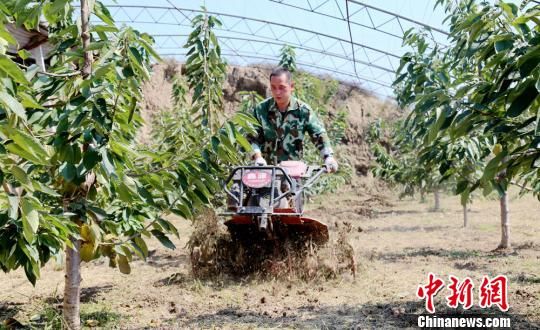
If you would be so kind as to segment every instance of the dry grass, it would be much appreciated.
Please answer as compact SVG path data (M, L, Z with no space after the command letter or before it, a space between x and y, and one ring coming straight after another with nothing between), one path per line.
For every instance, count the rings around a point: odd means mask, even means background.
M212 328L355 328L380 328L409 326L417 321L408 315L425 312L423 303L414 296L417 286L426 282L428 272L433 272L445 280L450 274L462 278L469 275L478 286L483 275L508 275L510 311L505 315L513 318L512 328L530 328L540 326L540 278L539 265L540 253L539 202L531 197L510 200L513 250L502 253L492 251L497 247L500 237L497 201L487 199L474 202L470 216L470 228L462 229L461 208L457 197L445 196L442 200L443 212L428 212L431 203L421 204L415 200L390 200L390 204L383 198L371 198L362 183L355 183L355 187L339 194L318 198L310 205L312 217L323 219L330 225L332 238L336 244L349 244L357 265L355 278L347 267L347 257L342 258L343 272L335 276L304 278L297 276L260 277L252 275L234 278L229 277L195 278L191 275L189 250L185 246L193 229L189 221L174 219L181 233L181 239L174 242L179 248L171 252L151 241L151 256L147 262L135 260L132 275L123 275L107 266L106 262L98 261L83 265L83 307L89 309L98 306L108 306L108 311L121 317L113 324L122 328ZM42 277L34 289L25 279L22 271L0 275L0 318L13 317L23 323L27 322L55 291L62 292L64 273L54 270L52 264L43 268ZM337 262L325 266L326 258L320 259L320 254L339 255L334 250L324 250L305 260L306 271L313 269L322 273L325 267L332 269ZM435 297L437 311L453 314L464 312L445 308L444 292ZM479 310L474 307L472 312L497 315L497 309ZM356 212L360 207L372 209L371 218ZM339 243L340 231L347 232L348 238Z
M244 237L243 242L235 242L223 223L224 219L220 219L213 210L207 209L197 216L193 223L193 229L186 246L189 252L191 264L191 275L198 279L212 280L228 278L234 280L247 276L259 279L284 279L291 280L296 279L308 281L334 279L339 275L345 272L350 272L354 277L356 274L356 260L354 249L349 239L350 234L353 229L352 225L346 222L329 240L324 246L319 246L310 241L295 241L290 239L283 241L254 241Z

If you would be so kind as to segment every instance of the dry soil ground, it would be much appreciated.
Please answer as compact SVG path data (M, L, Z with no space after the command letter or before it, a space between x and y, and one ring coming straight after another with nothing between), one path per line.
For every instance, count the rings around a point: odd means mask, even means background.
M498 201L483 199L472 204L469 229L462 228L462 212L457 197L445 196L442 201L443 212L429 212L430 202L420 203L416 200L399 200L390 197L390 205L350 189L344 192L315 200L311 205L311 214L326 220L334 233L348 221L351 227L350 240L355 249L358 266L356 280L347 272L331 280L315 279L308 282L292 278L266 279L258 278L203 280L190 277L188 252L184 247L191 230L190 222L176 219L181 238L176 240L177 250L168 250L153 241L151 255L147 262L135 261L131 275L121 275L118 270L109 268L106 261L96 261L82 266L82 314L85 324L108 328L336 328L376 328L413 326L417 320L409 314L425 313L424 305L415 295L417 285L426 283L430 271L447 281L450 274L462 279L470 276L478 288L483 275L494 276L500 274L508 276L510 310L502 315L512 317L512 328L532 328L540 326L540 203L532 197L517 198L515 193L510 197L513 251L494 252L500 238ZM58 309L63 288L63 272L52 263L45 267L35 288L28 283L22 271L0 274L0 320L12 317L25 324L32 320L37 328L50 324L58 327ZM437 312L459 314L464 311L445 308L444 292L435 297ZM472 313L497 314L497 308L483 310L473 307Z

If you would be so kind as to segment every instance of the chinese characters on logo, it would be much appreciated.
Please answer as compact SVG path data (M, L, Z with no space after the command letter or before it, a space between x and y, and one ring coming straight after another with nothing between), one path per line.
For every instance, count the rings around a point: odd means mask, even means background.
M440 279L435 277L433 273L429 273L429 283L424 286L419 286L417 292L417 296L422 299L426 299L426 309L431 313L435 313L433 298L444 286L444 282Z
M479 307L484 308L488 308L494 305L498 307L501 311L508 311L509 307L507 292L507 279L505 275L500 275L490 280L487 276L483 277L481 285L478 291ZM468 277L460 281L456 276L449 275L450 282L447 288L450 294L446 296L446 302L449 307L456 308L460 305L465 309L472 308L474 301L474 282ZM418 286L417 293L418 298L425 300L426 310L430 313L435 313L434 302L434 298L445 286L444 281L433 274L429 273L427 284Z

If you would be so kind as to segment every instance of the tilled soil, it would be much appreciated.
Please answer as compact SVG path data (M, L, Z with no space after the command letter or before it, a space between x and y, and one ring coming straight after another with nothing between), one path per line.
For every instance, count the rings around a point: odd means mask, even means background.
M462 228L462 212L458 197L445 196L442 201L443 212L429 212L431 202L421 204L416 200L399 200L382 196L368 196L351 189L339 194L317 198L310 205L310 216L325 220L331 230L331 238L335 239L340 228L346 227L349 232L349 242L354 248L357 265L356 278L348 271L343 271L336 277L301 280L292 276L271 277L249 276L238 278L223 276L203 280L192 278L186 245L191 229L190 221L173 218L180 231L180 239L174 239L177 250L169 250L154 242L149 243L151 253L147 261L134 261L131 275L123 275L116 269L110 269L105 258L82 265L82 311L85 324L105 328L137 329L142 328L303 328L307 329L412 327L416 325L418 314L426 313L424 302L416 297L417 286L427 284L429 271L447 282L450 274L462 279L470 277L478 289L483 276L506 275L509 281L508 290L510 310L504 314L495 307L478 309L478 297L475 290L474 307L465 313L462 308L452 309L445 305L446 288L434 298L437 315L483 314L512 318L512 328L540 328L540 203L532 197L512 197L510 202L513 250L495 251L500 239L500 225L497 200L484 199L474 202L469 213L469 228ZM45 267L35 289L26 279L22 270L0 275L0 320L11 318L25 324L44 317L44 310L60 308L64 280L62 269L53 262Z

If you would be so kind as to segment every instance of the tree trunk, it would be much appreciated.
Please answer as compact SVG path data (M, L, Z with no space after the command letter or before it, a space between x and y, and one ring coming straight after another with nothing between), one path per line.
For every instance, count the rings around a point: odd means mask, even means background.
M80 262L81 262L79 249L81 244L80 240L72 239L74 249L67 247L66 250L66 268L63 307L63 316L68 329L73 330L80 330L80 284L81 280L80 269Z
M468 224L468 211L467 204L464 204L463 207L463 221L464 219L463 227L466 228L467 228Z
M68 329L73 330L78 330L81 328L80 319L80 285L81 281L80 266L81 260L80 251L81 241L72 237L73 248L66 247L66 267L64 295L63 310L63 317ZM81 28L82 50L87 49L90 44L89 22L90 16L89 0L80 0L81 10ZM93 58L91 51L84 51L84 59L81 72L83 79L88 79L91 74ZM69 204L69 200L64 200L64 210L67 211Z
M505 192L503 196L500 199L501 224L502 235L501 236L501 241L498 248L502 249L506 249L511 247L510 240L510 225L509 210L507 193Z
M439 211L440 209L440 193L439 189L436 189L434 192L434 211Z
M81 33L82 43L83 49L87 49L90 44L89 19L90 17L90 12L88 2L88 0L81 0ZM83 79L87 79L91 74L93 58L93 55L91 51L85 51L83 55L84 55L84 60L82 69L82 73Z

